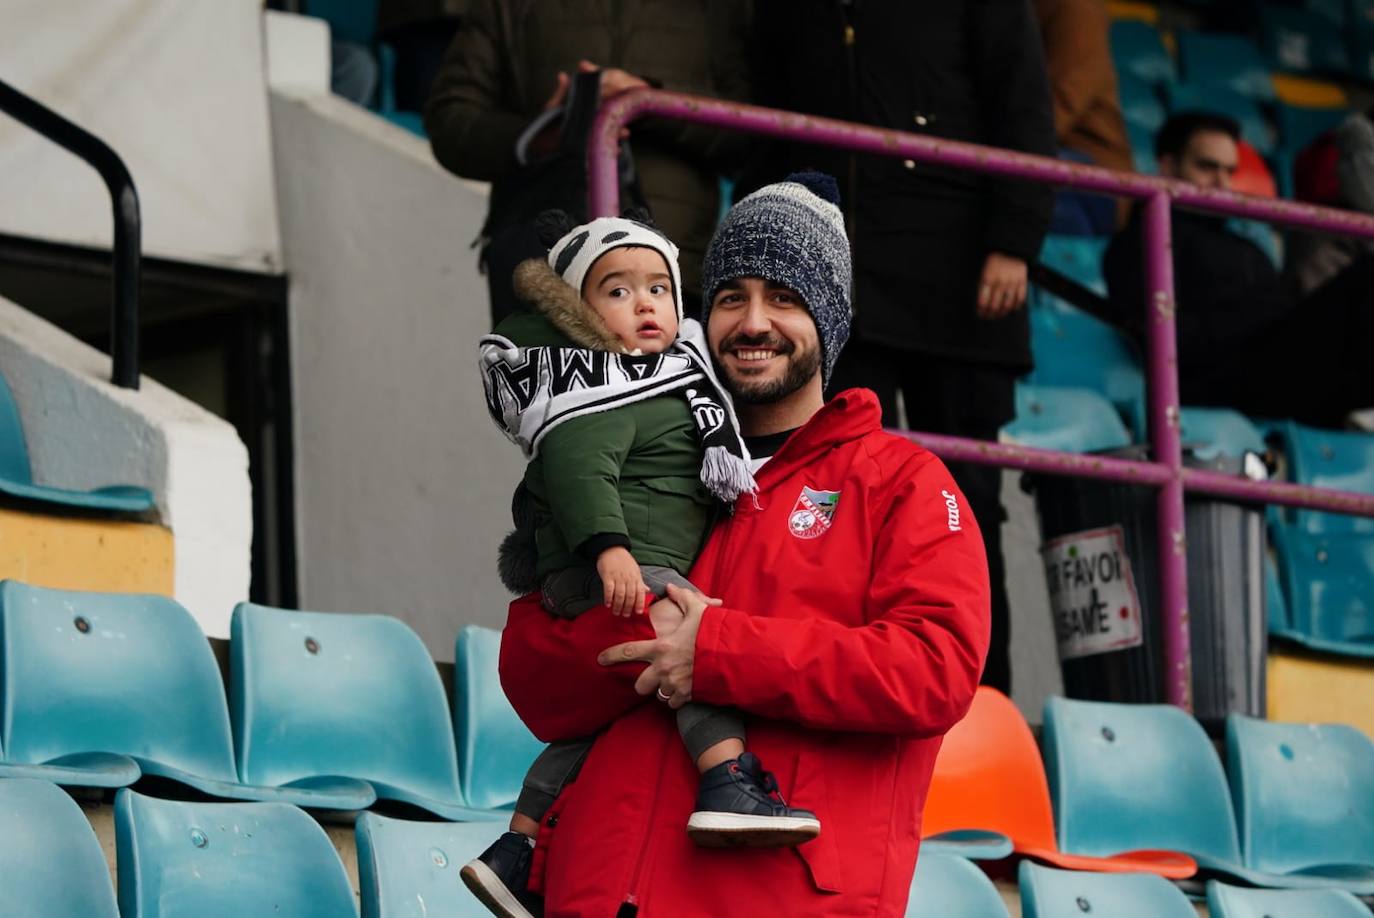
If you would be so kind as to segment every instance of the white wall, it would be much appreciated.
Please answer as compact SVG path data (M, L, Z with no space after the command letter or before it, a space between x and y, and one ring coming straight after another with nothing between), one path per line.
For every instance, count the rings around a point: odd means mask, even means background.
M175 555L174 597L188 607L209 636L227 637L232 606L248 597L252 522L247 451L230 425L145 376L138 391L117 388L109 382L110 358L0 297L0 370L14 395L25 432L35 482L80 490L121 483L145 487L154 494L161 523L172 530Z
M396 614L417 629L436 659L451 661L457 628L467 622L501 626L509 598L495 575L496 544L509 525L509 497L524 468L518 452L499 434L486 414L475 359L476 340L488 329L487 294L469 245L479 232L486 206L484 190L447 174L434 162L426 142L334 96L274 94L271 105L282 234L289 273L300 601L308 609Z

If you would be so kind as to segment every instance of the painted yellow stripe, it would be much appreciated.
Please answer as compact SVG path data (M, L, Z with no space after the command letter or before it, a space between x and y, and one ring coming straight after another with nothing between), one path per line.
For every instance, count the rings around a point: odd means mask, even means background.
M9 578L44 587L117 592L136 592L172 595L174 581L174 545L171 531L154 524L38 514L0 507L0 579Z
M1290 722L1349 723L1374 738L1374 661L1359 661L1306 654L1296 651L1271 651L1268 662L1268 715L1271 720Z

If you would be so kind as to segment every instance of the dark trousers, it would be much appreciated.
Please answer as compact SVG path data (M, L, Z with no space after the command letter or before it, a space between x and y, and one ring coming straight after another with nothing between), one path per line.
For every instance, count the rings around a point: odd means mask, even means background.
M873 389L882 404L884 427L898 427L897 394L900 390L909 429L995 441L1001 427L1015 416L1014 385L1018 372L1009 368L929 356L852 339L839 358L830 387L833 393L852 386ZM946 464L966 498L982 533L988 561L991 592L991 642L982 682L1009 694L1011 681L1009 655L1010 619L1001 542L1001 525L1006 516L1000 501L1001 468L967 463Z

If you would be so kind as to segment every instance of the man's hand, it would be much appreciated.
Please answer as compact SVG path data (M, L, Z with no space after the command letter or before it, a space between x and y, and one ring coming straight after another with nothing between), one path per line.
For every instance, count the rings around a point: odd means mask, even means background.
M604 666L640 661L650 664L636 680L635 689L641 696L658 692L674 710L691 701L695 643L704 610L710 605L720 605L719 600L709 600L697 592L671 584L667 587L668 597L683 613L681 625L653 640L627 642L605 649L598 657L598 663Z
M1027 263L1023 260L996 252L990 252L986 257L979 281L977 300L977 316L985 320L1002 318L1020 308L1025 302L1027 291Z
M547 111L561 107L566 99L570 84L570 76L566 73L561 71L556 74L556 87L542 108Z
M644 595L649 592L643 580L639 566L627 549L621 546L613 546L602 551L598 556L596 563L597 572L603 584L604 602L614 614L626 617L643 610Z
M581 73L601 72L600 89L603 102L630 89L649 87L648 83L641 78L619 68L604 68L590 61L584 59L579 61L578 68Z

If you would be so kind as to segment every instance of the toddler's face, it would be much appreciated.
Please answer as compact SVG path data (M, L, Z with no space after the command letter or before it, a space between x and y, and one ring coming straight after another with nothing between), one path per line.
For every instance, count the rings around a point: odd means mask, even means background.
M596 311L627 350L650 354L665 351L677 337L678 325L669 269L662 255L653 249L642 247L620 247L607 252L594 263L584 282L583 297Z

